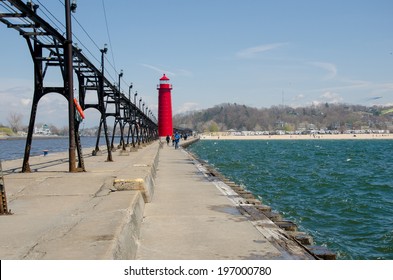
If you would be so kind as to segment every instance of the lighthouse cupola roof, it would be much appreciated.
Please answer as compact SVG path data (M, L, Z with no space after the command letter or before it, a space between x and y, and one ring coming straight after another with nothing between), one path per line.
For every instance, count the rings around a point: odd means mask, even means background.
M169 78L165 75L167 74L163 74L163 75L160 79L160 81L169 81Z
M169 79L164 73L163 75L160 79L160 84L169 84Z

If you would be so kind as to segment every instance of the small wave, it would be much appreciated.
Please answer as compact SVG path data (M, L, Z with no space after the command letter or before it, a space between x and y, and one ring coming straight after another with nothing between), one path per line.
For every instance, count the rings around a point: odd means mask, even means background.
M393 186L390 171L393 167L393 153L386 153L386 147L391 147L392 143L388 141L341 140L327 142L322 145L313 145L306 141L301 141L288 143L279 141L259 142L237 141L236 143L220 142L220 158L214 149L208 149L208 143L201 141L193 150L197 155L215 164L225 176L234 180L260 197L273 208L285 213L285 217L299 222L299 227L310 233L317 244L326 244L332 250L336 251L339 259L393 259L393 252L385 242L390 239L393 228L386 228L393 223L393 218L389 225L388 217L393 217ZM242 149L242 153L233 152ZM386 235L385 240L380 236Z

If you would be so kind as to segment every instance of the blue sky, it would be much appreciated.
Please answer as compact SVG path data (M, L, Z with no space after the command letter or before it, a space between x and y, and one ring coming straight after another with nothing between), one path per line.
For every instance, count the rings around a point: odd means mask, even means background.
M168 0L164 1L150 0L77 0L78 8L74 16L94 41L90 40L77 23L73 21L74 32L82 44L78 44L86 55L98 66L100 54L99 50L105 43L109 44L107 68L111 77L115 77L123 69L122 89L128 94L128 85L132 82L139 95L156 114L158 100L156 86L163 73L167 74L173 85L172 97L174 113L207 108L226 102L242 104L259 108L276 105L301 106L329 102L371 105L393 105L393 0L331 0L327 1L309 0L242 0ZM10 111L23 113L24 123L28 123L33 87L33 66L25 41L13 30L8 30L3 23L0 27L1 48L0 87L0 122L5 124ZM51 93L40 102L37 121L51 123L61 126L67 124L67 107L62 97ZM60 21L64 20L63 0L39 0L42 11L44 6ZM88 110L86 114L85 126L95 126L99 123L98 113ZM48 82L58 83L60 74L52 77Z

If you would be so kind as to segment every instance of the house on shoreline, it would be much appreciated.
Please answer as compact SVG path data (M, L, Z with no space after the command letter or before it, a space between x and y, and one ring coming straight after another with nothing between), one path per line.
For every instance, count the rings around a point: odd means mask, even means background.
M34 135L43 135L47 136L52 135L52 133L48 125L46 124L44 124L40 127L35 127L34 130Z

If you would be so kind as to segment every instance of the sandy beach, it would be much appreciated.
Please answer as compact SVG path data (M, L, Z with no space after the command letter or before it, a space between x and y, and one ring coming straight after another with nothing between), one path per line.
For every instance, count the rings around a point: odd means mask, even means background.
M199 136L201 140L360 140L364 140L368 139L373 140L393 140L393 134L326 134L304 135L251 135L247 136L225 135L226 134L217 135L203 134Z

